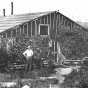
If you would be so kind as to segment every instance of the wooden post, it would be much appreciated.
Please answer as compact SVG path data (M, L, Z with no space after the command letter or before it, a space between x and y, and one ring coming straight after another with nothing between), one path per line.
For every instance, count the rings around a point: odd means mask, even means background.
M48 14L47 16L47 25L48 23Z
M21 33L21 26L20 28L20 35Z
M68 20L66 18L65 23L65 25L68 26Z
M69 26L69 21L68 19L67 26Z
M42 24L42 16L40 19L40 24Z
M35 19L35 36L37 36L37 23Z
M17 35L17 28L13 30L16 30L16 37Z
M7 31L6 33L6 39L7 37Z
M11 32L11 39L13 37L12 34L12 29Z
M55 39L57 35L58 25L58 14L57 12L56 19L56 34Z
M63 17L62 15L61 25L63 22Z
M55 40L54 42L54 60L55 58Z
M59 61L59 57L61 52L60 47L60 45L58 41L57 44L57 61L59 64L60 62L58 62Z
M32 36L32 21L31 23L31 38Z
M59 15L59 26L60 24L60 13Z
M64 26L66 22L66 17L64 20Z
M28 36L28 22L27 24L27 38Z
M23 35L24 33L24 24L23 26Z
M72 21L71 23L71 29L72 27Z
M50 31L51 29L51 13L50 15Z
M54 14L53 25L53 30L54 28L55 24L54 26L55 20L55 12Z
M3 39L3 34L1 36Z
M44 19L44 25L45 23L45 17Z

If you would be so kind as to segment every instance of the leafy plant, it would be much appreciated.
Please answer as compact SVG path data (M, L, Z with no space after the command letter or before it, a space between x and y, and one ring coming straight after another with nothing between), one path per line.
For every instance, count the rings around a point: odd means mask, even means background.
M72 28L72 29L65 26L66 27L60 26L58 26L58 32L57 39L56 39L59 43L60 41L61 49L62 53L65 55L66 59L75 59L82 58L86 56L87 56L88 48L88 39L87 41L88 36L83 35L81 31L80 33L80 29L76 28Z
M87 71L86 67L84 67L80 68L80 70L78 72L74 70L72 73L67 76L66 77L63 84L60 86L63 86L63 88L69 87L70 88L75 88L73 87L78 88L88 88L88 69Z

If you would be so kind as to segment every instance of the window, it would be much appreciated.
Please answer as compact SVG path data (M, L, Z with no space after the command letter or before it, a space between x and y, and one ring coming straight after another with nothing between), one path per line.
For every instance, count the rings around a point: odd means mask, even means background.
M40 24L39 27L39 34L42 35L49 35L49 25L47 24Z

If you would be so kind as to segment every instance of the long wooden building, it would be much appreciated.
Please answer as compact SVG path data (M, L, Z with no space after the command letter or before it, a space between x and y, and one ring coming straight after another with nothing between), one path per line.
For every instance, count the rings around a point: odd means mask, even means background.
M88 34L88 30L86 30L86 29L75 22L62 14L58 11L50 11L46 12L42 12L32 13L25 14L13 15L2 17L0 19L0 35L4 38L11 38L15 37L18 33L20 33L24 34L28 37L40 35L48 35L51 39L55 39L57 34L57 30L59 30L58 27L58 25L65 25L71 28L75 27L79 28L80 31L85 35L85 34L87 35ZM57 56L57 43L58 42L54 41L52 43L52 50L53 48L55 59Z

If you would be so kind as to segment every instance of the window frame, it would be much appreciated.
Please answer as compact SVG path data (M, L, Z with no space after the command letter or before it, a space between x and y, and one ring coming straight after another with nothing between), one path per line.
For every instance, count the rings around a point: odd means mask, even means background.
M39 27L38 34L42 36L49 36L50 32L49 34L49 24L39 24ZM40 32L40 26L48 26L48 34L46 35L41 35Z

